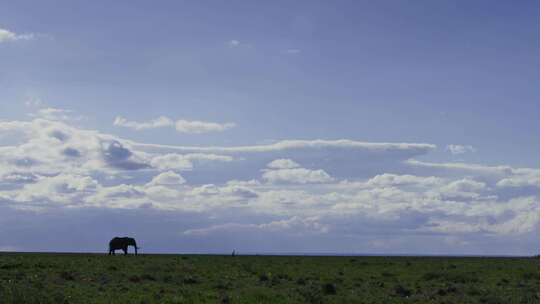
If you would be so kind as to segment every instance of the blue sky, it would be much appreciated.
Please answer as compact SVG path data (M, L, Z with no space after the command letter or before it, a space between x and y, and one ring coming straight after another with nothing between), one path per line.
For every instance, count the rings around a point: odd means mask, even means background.
M134 234L154 252L268 251L387 253L468 253L529 254L537 252L539 243L533 240L540 220L540 180L538 100L540 4L532 0L515 3L504 1L272 1L161 1L157 4L146 1L21 1L4 3L0 12L0 141L0 226L0 249L100 251L103 240L118 234ZM84 248L53 241L37 243L59 232L72 239L85 236Z

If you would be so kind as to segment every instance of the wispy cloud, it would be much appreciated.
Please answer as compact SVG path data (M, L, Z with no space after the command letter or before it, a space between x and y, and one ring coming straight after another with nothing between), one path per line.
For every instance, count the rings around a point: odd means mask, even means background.
M373 142L366 142L347 139L329 140L317 139L311 140L283 140L270 144L245 146L223 147L216 146L202 147L195 147L167 145L143 143L131 143L142 148L161 150L175 150L185 152L240 153L251 153L268 152L289 150L312 149L330 149L335 148L352 149L376 152L388 152L397 153L401 151L408 155L415 155L424 154L435 149L436 145L425 143L395 143Z
M119 116L114 120L114 125L129 128L136 130L143 130L167 127L174 127L179 133L189 133L196 134L212 132L221 132L237 126L235 123L221 123L202 121L176 120L176 122L169 118L164 116L161 116L155 119L145 122L130 121L123 117Z
M477 151L473 146L469 145L463 145L451 144L446 147L446 150L451 152L452 154L457 155L463 154L471 152L472 153Z
M228 44L229 47L236 47L240 46L240 41L233 39L231 40L229 40L227 44Z
M50 120L69 120L70 118L70 114L73 112L70 110L55 108L49 108L51 107L47 108L39 109L36 114L31 114L31 116L35 117L39 117Z
M183 133L198 133L217 132L221 132L235 127L235 123L225 123L221 124L221 123L210 122L200 121L196 121L178 120L175 125L176 131Z
M53 121L80 121L85 119L85 117L81 115L76 115L72 110L50 107L42 107L44 108L39 108L34 112L27 115L35 118L40 118ZM41 101L39 100L34 104L27 104L27 106L32 107L32 106L39 107L42 105Z
M29 108L37 108L42 107L43 103L42 99L36 96L27 96L27 97L24 102L25 106Z
M226 45L230 48L252 48L253 46L252 44L244 41L241 41L236 39L232 39L228 41L227 40Z
M164 127L173 126L174 124L173 120L169 119L168 117L162 116L152 120L145 122L128 121L125 117L117 116L113 124L116 126L119 126L129 128L136 130L142 130L160 128Z
M34 34L30 33L20 34L10 31L6 29L0 28L0 43L12 41L23 40L30 40L35 38Z
M204 228L195 229L191 229L184 231L185 235L201 236L206 235L210 235L216 233L248 233L260 230L263 231L281 233L285 231L292 231L300 234L307 233L327 233L329 228L328 227L317 222L318 218L303 218L296 216L289 219L285 219L268 223L258 224L248 224L228 223L220 225L216 225Z
M283 51L283 53L293 55L302 53L301 52L301 50L299 49L285 49L287 50Z

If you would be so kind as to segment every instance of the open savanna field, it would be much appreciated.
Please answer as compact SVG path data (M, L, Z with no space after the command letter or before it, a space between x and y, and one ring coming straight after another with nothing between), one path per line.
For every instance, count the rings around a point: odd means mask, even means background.
M540 303L540 258L375 257L252 256L186 255L169 255L109 256L97 254L55 254L5 253L0 255L0 303Z

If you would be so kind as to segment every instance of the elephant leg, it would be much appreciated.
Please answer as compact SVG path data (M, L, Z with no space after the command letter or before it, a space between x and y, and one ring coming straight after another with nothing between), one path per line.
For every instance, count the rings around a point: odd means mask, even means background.
M124 254L125 255L127 255L128 252L127 247L125 248L123 248Z

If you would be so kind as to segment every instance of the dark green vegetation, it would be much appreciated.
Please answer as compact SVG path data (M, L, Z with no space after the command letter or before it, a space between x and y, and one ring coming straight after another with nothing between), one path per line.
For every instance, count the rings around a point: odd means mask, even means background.
M409 257L304 257L169 255L112 256L84 254L0 254L0 303L506 303L540 303L540 258L431 258Z

